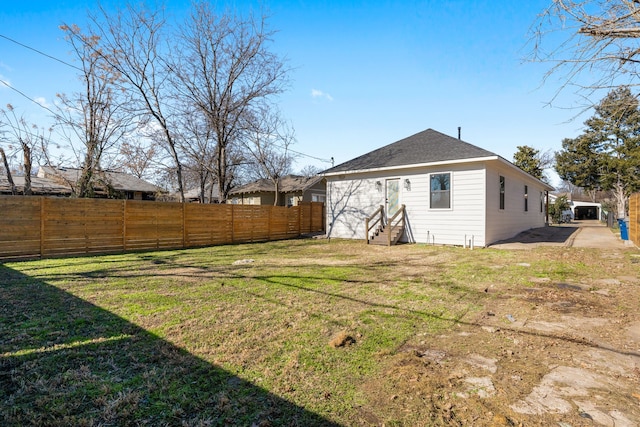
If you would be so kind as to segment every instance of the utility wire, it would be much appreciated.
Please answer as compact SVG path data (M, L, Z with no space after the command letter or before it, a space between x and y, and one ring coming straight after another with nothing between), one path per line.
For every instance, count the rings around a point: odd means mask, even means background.
M71 64L53 56L47 54L39 50L19 42L11 38L4 35L0 34L0 38L6 39L7 40L20 46L35 52L48 58L56 61L73 68L82 72L83 70L75 65Z
M21 91L11 85L5 81L0 79L0 83L4 85L11 90L12 90L36 105L48 111L56 117L59 117L59 114L54 111L46 106L36 101ZM331 163L332 167L334 162L333 158L329 159L325 159L317 157L288 148L286 150L296 154L326 163ZM279 147L284 148L285 147Z
M1 83L10 89L14 91L30 101L53 114L54 116L58 117L59 115L55 112L49 108L36 101L21 91L9 84L3 80L0 79L0 83Z
M300 155L320 161L326 163L332 163L333 165L333 159L326 159L315 157L311 155L306 154L301 152L296 151L289 148L286 148L286 150L296 154ZM284 147L279 147L282 148Z
M17 41L0 33L0 38L2 38L39 54L53 60L75 69L84 72L84 70L74 65L52 56L32 47ZM45 106L39 103L22 92L1 79L0 82L10 89L16 92L30 101L52 113L53 115L57 117L57 113ZM325 159L306 154L301 152L290 149L287 150L290 152L323 162L324 163L331 163L333 167L334 159Z

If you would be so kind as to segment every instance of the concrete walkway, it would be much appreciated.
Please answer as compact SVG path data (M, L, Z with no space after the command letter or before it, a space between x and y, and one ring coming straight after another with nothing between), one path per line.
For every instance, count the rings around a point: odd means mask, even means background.
M610 248L612 249L628 247L633 247L632 242L621 240L619 230L614 231L610 229L604 224L598 221L576 221L579 225L577 232L572 236L573 241L570 246L574 247L589 248Z
M634 248L632 241L622 241L619 234L610 229L604 224L598 221L588 220L583 221L575 221L571 223L555 225L532 229L523 232L511 239L501 241L489 246L494 248L513 249L528 249L541 246L554 246L588 248L611 249L615 249Z

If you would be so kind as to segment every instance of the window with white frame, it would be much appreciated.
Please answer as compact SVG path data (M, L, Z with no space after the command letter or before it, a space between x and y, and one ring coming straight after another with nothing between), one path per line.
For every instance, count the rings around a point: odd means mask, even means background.
M430 175L430 209L451 209L451 173L438 173Z
M287 206L297 206L298 199L295 194L291 194L291 193L286 195L286 202Z

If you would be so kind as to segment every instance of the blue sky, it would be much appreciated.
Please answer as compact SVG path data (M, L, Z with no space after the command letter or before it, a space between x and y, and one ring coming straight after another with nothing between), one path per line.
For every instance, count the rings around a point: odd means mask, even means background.
M528 2L455 0L448 1L262 1L269 13L268 27L277 31L271 49L285 57L291 69L291 87L279 98L283 113L295 128L297 141L293 149L312 157L298 157L297 168L310 164L326 169L332 164L314 159L334 159L337 164L428 128L457 137L457 127L462 127L462 139L511 160L518 145L530 145L543 151L560 149L562 138L579 135L584 117L571 121L578 111L570 109L575 101L571 93L563 93L549 106L558 86L541 82L548 65L526 62L528 33L537 16L550 2L538 0ZM60 23L75 23L82 27L88 10L96 7L96 2L84 0L36 1L5 3L0 11L0 34L69 62L74 60L59 28ZM79 88L74 69L0 38L0 78L33 99L51 106L57 92L71 93ZM47 126L51 123L47 111L0 84L0 105L12 104L27 120ZM233 8L242 13L259 10L261 3L254 1L216 1L220 8ZM187 0L166 0L169 15L182 15L190 4Z

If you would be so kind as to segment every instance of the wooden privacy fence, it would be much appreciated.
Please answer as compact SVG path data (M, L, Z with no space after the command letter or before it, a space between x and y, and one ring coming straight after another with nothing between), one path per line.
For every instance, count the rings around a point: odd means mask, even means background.
M636 246L640 246L640 193L636 193L631 195L629 201L629 211L630 215L629 228L629 238L633 241Z
M85 199L15 196L0 196L0 259L47 257L157 249L172 249L295 238L307 233L324 231L324 207L322 203L308 202L292 207L220 204L189 204L127 200Z

